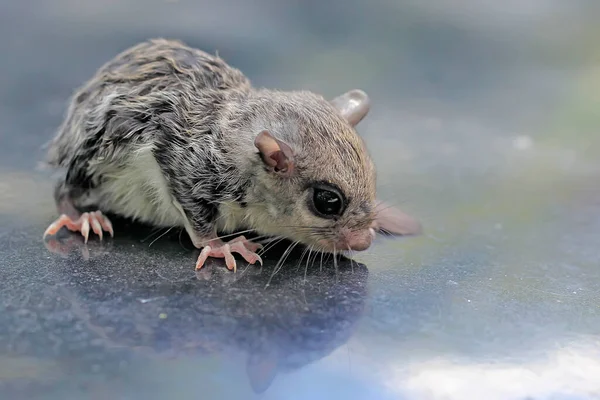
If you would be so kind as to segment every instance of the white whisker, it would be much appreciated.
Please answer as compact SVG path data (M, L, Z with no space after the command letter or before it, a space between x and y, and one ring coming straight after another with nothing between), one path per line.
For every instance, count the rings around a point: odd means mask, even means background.
M352 258L352 251L349 245L348 247L349 257L348 257L350 261L352 272L353 274L354 272L354 262Z
M264 255L266 252L274 247L282 241L286 239L285 237L280 237L277 239L278 238L273 239L273 241L266 246L262 248L259 252L259 255Z
M150 248L152 245L153 244L160 239L170 232L173 228L174 227L171 227L162 234L160 235L150 243L148 247Z
M325 253L321 252L320 268L320 272L322 272L323 268L323 258L324 254Z
M336 276L336 282L338 282L339 278L338 270L338 266L337 259L336 248L334 244L333 257L334 265Z
M302 253L297 264L296 269L298 272L298 268L299 269L303 259L307 252L308 252L309 248L310 247L306 247Z
M296 246L296 245L300 243L297 241L290 244L276 265L265 287L265 288L269 286L273 278L278 271L282 268L283 264L291 252Z
M160 232L160 231L165 228L156 228L152 229L149 235L143 239L142 238L141 243L143 243L152 237Z
M306 281L307 273L308 269L308 265L309 265L312 254L314 249L312 245L310 246L309 247L309 255L308 255L305 267L304 280L305 283ZM316 258L317 253L314 253Z

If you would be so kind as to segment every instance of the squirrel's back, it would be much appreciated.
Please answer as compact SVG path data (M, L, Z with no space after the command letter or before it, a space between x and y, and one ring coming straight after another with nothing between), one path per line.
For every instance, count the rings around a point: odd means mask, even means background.
M204 98L208 112L212 106L218 107L229 93L248 92L251 88L251 84L241 71L228 65L219 57L188 46L177 40L152 39L140 43L123 51L96 71L93 77L75 92L71 99L64 121L53 140L49 143L47 160L49 164L55 167L68 167L72 158L80 152L87 142L99 140L108 130L107 126L121 111L130 117L151 118L155 112L160 112L167 103L184 103L193 97L194 102ZM131 135L136 133L123 131L123 135ZM109 134L115 134L114 130Z
M136 45L119 54L112 60L99 69L95 79L105 84L116 84L127 83L131 86L141 85L147 88L151 87L153 81L159 83L166 78L175 79L189 78L188 84L200 89L217 89L221 90L234 89L241 89L249 87L250 83L241 71L228 65L219 57L188 46L177 40L157 39L152 39Z

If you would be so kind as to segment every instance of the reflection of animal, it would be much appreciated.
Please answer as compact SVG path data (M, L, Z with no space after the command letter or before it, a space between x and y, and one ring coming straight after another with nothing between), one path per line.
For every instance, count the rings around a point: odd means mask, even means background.
M421 228L416 221L396 209L377 206L374 166L360 137L353 128L369 111L369 99L363 91L352 90L330 101L307 91L287 92L254 88L243 74L220 59L175 41L151 40L126 50L104 66L74 95L62 127L49 146L49 164L66 169L66 174L56 187L55 196L60 216L44 234L54 234L62 227L81 232L87 241L90 229L102 238L103 231L113 232L112 224L103 213L112 213L162 227L184 227L201 252L196 265L200 269L208 257L224 257L229 270L235 268L234 251L250 263L263 262L256 253L260 246L240 236L226 243L219 239L216 232L250 229L261 235L287 238L326 252L368 249L377 230L395 234L415 234Z
M209 279L192 279L185 268L176 268L187 255L179 251L175 235L171 246L165 245L151 254L140 247L132 248L129 243L116 242L111 257L101 257L102 268L85 268L77 274L72 273L74 267L81 263L77 257L61 260L53 266L56 281L62 284L59 292L39 290L45 297L36 299L59 309L48 309L40 319L47 329L38 332L42 339L26 337L20 339L26 344L31 340L47 340L56 336L56 332L78 339L77 347L89 357L78 357L78 368L84 370L101 357L103 369L131 358L146 362L192 358L199 366L205 358L219 359L219 364L227 366L246 361L246 376L237 378L248 382L255 392L264 392L278 376L292 373L322 359L347 342L364 311L369 272L366 266L340 257L335 271L333 259L325 260L323 265L294 267L303 253L299 250L290 255L292 268L284 268L275 275L269 289L264 287L270 276L250 267L236 275L236 282L230 282L231 275L211 262L205 269L212 272ZM51 352L53 358L70 352L69 342L61 341L60 347L23 347L38 352ZM65 303L74 314L74 322L65 328L63 318ZM152 267L144 271L128 263L131 258ZM265 269L273 269L277 260L265 259ZM63 301L56 304L51 301L58 294ZM48 285L47 279L41 279L39 285ZM166 252L170 257L155 257Z

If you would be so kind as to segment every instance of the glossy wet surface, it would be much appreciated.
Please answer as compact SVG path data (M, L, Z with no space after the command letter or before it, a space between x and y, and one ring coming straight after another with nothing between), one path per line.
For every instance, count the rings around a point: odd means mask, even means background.
M201 398L330 399L335 395L348 399L584 399L600 397L600 170L600 54L597 46L599 9L590 2L510 2L486 5L482 2L349 2L307 2L295 7L279 2L109 2L40 1L4 1L0 7L0 264L0 399L184 399ZM65 257L48 252L40 237L55 215L50 174L35 169L45 143L56 129L71 91L116 53L145 37L170 36L218 54L245 72L259 86L314 89L330 97L356 86L370 93L374 109L359 126L379 167L380 196L423 220L424 236L397 241L382 240L352 262L302 258L302 251L292 254L274 275L274 268L285 247L271 252L263 268L243 267L234 275L217 262L197 274L193 267L198 253L179 232L153 232L119 223L115 239L83 246L78 236L65 234L59 246L73 250Z

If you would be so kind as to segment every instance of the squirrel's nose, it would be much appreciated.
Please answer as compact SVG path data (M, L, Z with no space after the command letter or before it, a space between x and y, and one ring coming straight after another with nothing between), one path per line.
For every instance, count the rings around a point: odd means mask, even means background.
M362 251L368 249L370 246L374 237L374 230L370 228L364 230L351 232L346 236L345 240L349 248L354 251Z

